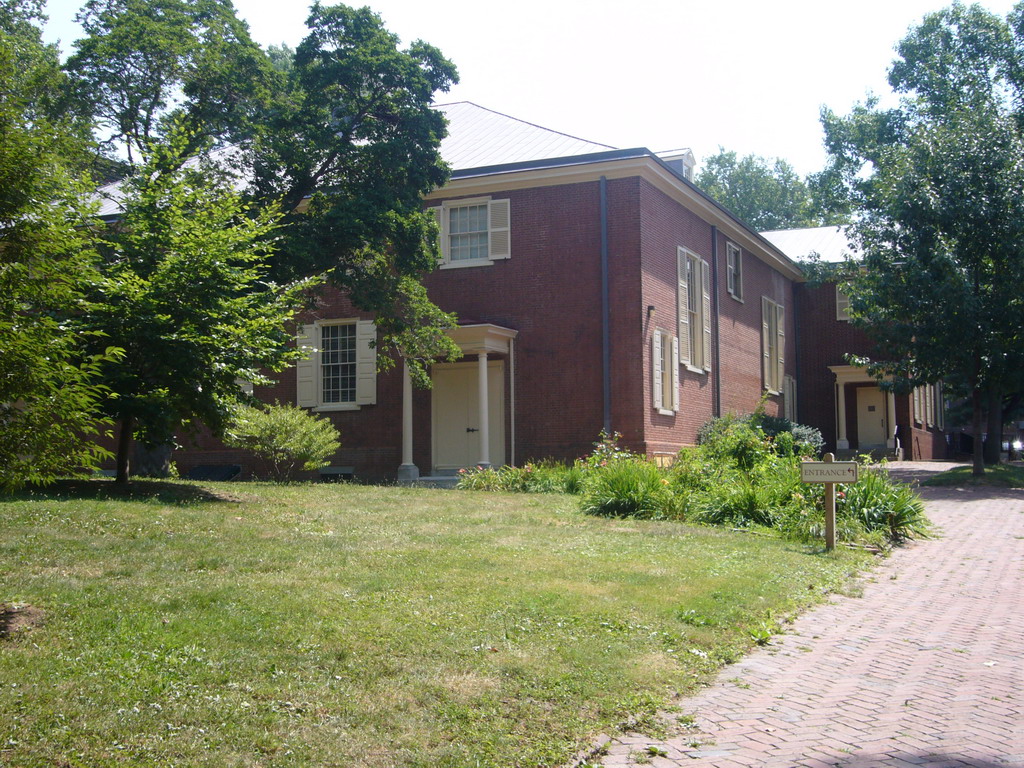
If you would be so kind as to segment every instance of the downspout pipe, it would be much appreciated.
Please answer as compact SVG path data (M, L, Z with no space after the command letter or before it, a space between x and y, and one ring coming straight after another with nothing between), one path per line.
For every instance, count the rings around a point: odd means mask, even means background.
M612 434L611 415L610 331L609 270L607 180L605 176L599 178L600 208L600 241L601 289L602 348L603 429L606 434Z
M720 352L720 306L719 285L718 230L717 226L711 225L711 239L712 283L714 287L712 295L713 303L713 315L714 319L713 332L714 347L713 354L713 366L714 380L712 408L714 417L721 417L721 378L722 370Z

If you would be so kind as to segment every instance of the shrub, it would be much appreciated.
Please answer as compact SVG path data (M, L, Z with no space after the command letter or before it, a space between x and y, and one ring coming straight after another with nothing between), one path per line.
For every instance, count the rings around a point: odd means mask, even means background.
M858 483L842 487L842 494L837 500L837 518L844 518L856 521L868 532L881 532L892 542L896 543L907 539L926 538L930 535L930 524L925 514L924 506L919 496L909 486L892 480L885 471L861 467Z
M315 470L327 465L330 457L340 448L340 434L328 419L310 414L306 410L293 406L276 404L262 408L241 405L236 411L224 439L225 445L249 450L269 464L273 478L278 481L289 481L298 470Z
M677 506L667 478L654 464L643 458L636 457L631 459L618 459L589 474L583 484L581 507L585 513L610 517L637 517L649 519L664 519L678 517Z
M567 466L550 460L535 464L529 463L519 467L508 466L484 468L478 467L459 470L457 488L464 490L481 490L515 492L552 493L579 493L583 470L578 464Z
M709 420L698 431L697 444L708 446L719 457L733 457L750 466L758 460L755 455L742 456L743 449L753 449L755 445L750 430L754 435L766 440L766 448L779 455L794 455L808 457L820 455L825 442L819 430L809 426L796 424L782 417L766 415L761 405L754 413L741 416L730 414Z

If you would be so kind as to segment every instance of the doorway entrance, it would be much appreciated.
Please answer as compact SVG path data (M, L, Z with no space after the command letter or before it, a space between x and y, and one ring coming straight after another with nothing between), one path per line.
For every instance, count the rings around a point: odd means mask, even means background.
M435 472L449 473L460 468L475 466L481 458L479 411L479 375L478 364L474 363L435 364L432 370L432 409L433 463ZM505 464L504 363L501 359L487 362L489 455L493 467Z

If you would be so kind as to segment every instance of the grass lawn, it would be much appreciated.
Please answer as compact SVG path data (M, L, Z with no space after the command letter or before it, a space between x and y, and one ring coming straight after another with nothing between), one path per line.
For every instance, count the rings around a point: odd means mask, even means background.
M986 466L984 475L979 477L973 475L971 466L958 467L938 474L920 484L926 486L986 486L1020 488L1024 487L1024 467L1017 465L998 464L1000 465Z
M866 560L861 552L824 552L768 538L675 524L588 518L575 511L575 497L335 485L135 483L132 495L118 498L110 482L96 480L0 499L0 602L41 609L42 622L0 636L0 766L77 766L559 766L600 732L637 715L642 723L675 692L690 691L791 612L842 586Z

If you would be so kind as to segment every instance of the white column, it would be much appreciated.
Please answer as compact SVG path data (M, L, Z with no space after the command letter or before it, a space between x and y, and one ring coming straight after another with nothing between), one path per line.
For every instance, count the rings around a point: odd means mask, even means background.
M846 408L845 397L845 384L841 380L836 385L837 430L838 429L836 446L837 450L849 450L849 444L847 437Z
M479 433L480 444L478 465L484 467L490 467L489 446L489 411L488 394L489 390L488 383L488 356L486 352L480 352L478 356L478 391L479 413Z
M885 392L886 403L887 425L888 434L886 441L887 447L891 450L896 450L896 444L895 431L896 427L895 406L895 395L891 392Z
M411 376L408 361L403 358L403 390L402 413L402 462L398 470L397 477L398 483L412 483L419 478L419 469L413 462L413 413Z

